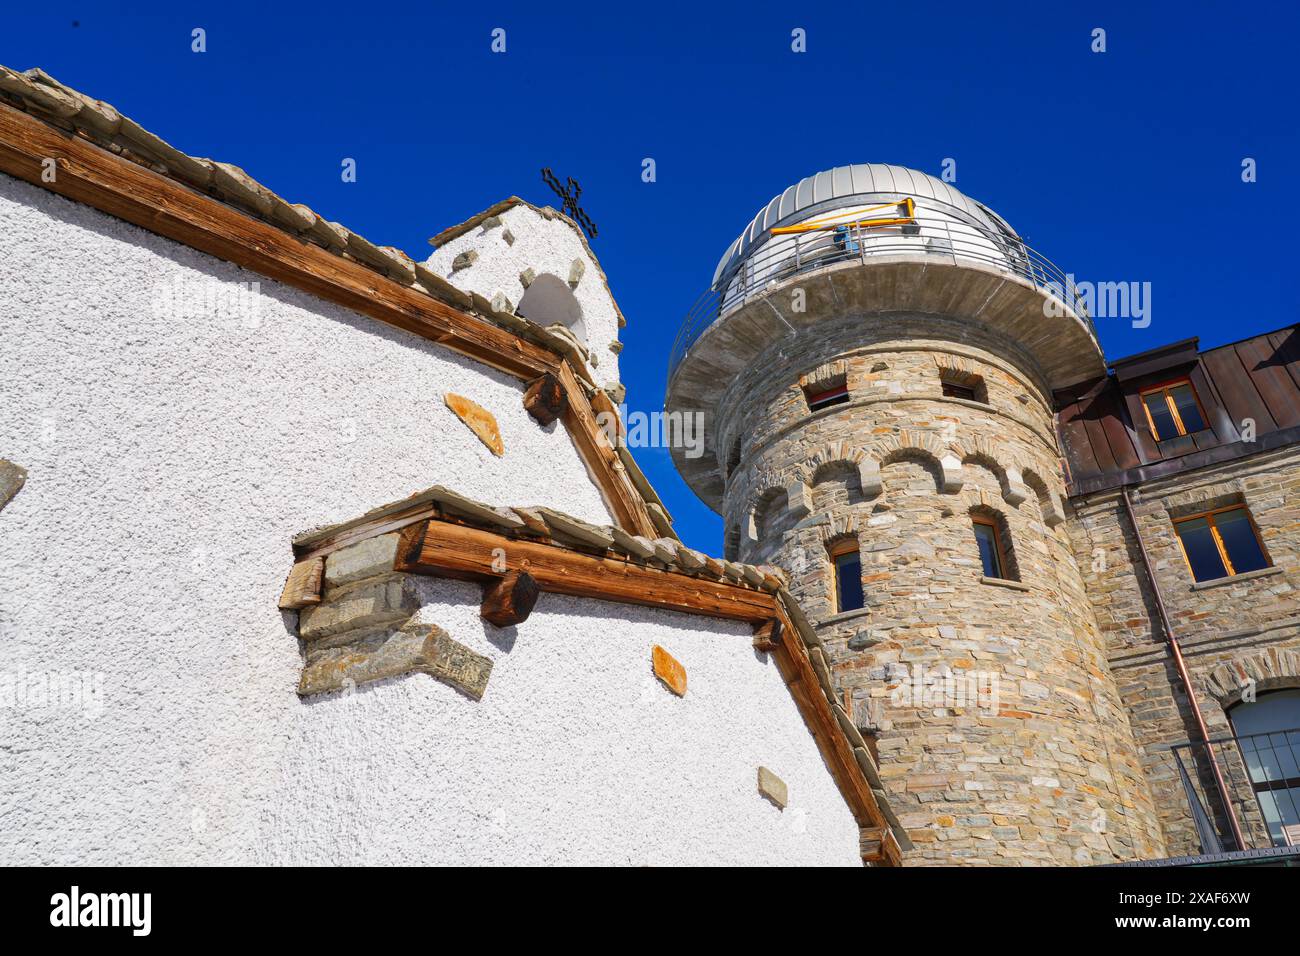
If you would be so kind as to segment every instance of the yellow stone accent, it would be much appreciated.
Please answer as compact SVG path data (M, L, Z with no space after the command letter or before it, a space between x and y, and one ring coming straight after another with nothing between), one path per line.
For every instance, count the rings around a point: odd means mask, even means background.
M684 666L663 648L656 644L652 651L652 660L655 676L676 695L680 697L686 693L687 685L687 676Z
M471 400L454 393L445 393L446 406L463 421L495 456L501 457L504 453L504 447L496 419L493 414Z

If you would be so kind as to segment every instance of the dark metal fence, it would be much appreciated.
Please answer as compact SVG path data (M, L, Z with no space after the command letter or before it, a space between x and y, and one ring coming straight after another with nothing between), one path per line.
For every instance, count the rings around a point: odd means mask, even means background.
M1203 854L1286 846L1300 846L1300 729L1248 735L1216 738L1209 741L1179 744L1172 749ZM1220 765L1227 793L1221 792L1214 779L1209 756L1211 748ZM1229 822L1229 812L1235 812L1247 846L1237 846Z

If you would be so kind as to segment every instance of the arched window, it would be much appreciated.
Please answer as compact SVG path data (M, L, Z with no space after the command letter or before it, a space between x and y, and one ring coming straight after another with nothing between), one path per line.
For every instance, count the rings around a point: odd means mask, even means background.
M547 273L538 276L529 284L516 309L519 314L542 326L557 324L564 326L581 342L586 343L586 332L581 307L568 285L555 275Z
M835 604L834 613L840 613L860 609L865 604L859 543L856 537L847 537L831 543L829 550L832 566Z
M994 579L1020 581L1020 576L1007 524L1002 514L983 506L971 509L972 526L984 577Z
M1262 693L1256 701L1237 704L1228 712L1254 792L1274 845L1300 845L1300 688Z

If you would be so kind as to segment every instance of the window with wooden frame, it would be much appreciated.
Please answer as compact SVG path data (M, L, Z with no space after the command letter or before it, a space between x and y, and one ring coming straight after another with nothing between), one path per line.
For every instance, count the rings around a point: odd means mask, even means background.
M837 384L828 385L824 383L814 386L806 386L804 390L809 410L814 412L824 408L849 402L849 395L846 383L842 380Z
M1252 516L1246 506L1238 504L1179 519L1174 524L1186 563L1195 581L1202 582L1241 574L1271 566Z
M1207 428L1206 419L1193 386L1188 379L1182 378L1141 390L1140 398L1152 434L1157 441L1163 441L1193 433Z
M835 613L841 613L864 608L865 601L861 570L861 560L858 540L851 538L834 543L829 549L833 571L834 581Z
M981 403L988 404L988 392L983 378L977 374L956 369L942 369L940 373L941 392L943 396Z
M983 577L1006 580L1019 580L1015 562L1010 550L1006 532L999 521L991 514L973 513L972 524L982 567Z
M975 392L973 388L946 381L941 382L942 393L945 397L958 398L970 401L975 401Z

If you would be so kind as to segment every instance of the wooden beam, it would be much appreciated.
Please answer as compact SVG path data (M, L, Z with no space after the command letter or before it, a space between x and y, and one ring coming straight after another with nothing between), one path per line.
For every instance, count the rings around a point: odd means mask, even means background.
M753 643L754 649L763 652L770 652L777 649L780 643L782 627L779 617L775 617L756 626L754 630Z
M864 862L892 866L901 866L902 861L901 856L902 852L897 840L889 826L863 828L860 835L860 847L861 857Z
M526 571L512 570L505 574L501 579L486 586L481 607L481 616L497 627L506 627L523 623L531 614L541 590L536 580Z
M324 566L324 557L313 557L298 561L293 566L287 579L278 605L280 609L295 610L320 603Z
M641 565L619 557L602 557L556 545L511 538L494 532L436 520L410 525L403 533L394 570L482 581L499 578L503 571L526 571L544 591L660 608L708 616L757 622L772 618L777 604L775 597L767 592Z
M548 372L529 385L524 396L524 405L529 414L543 427L547 426L564 414L569 399L563 387L554 374Z
M568 365L563 363L556 374L568 397L568 406L564 414L564 421L581 456L589 468L598 467L610 475L610 480L601 486L608 506L619 526L632 533L653 539L661 536L651 517L643 499L633 486L631 480L604 430L597 421L595 411L583 388Z

